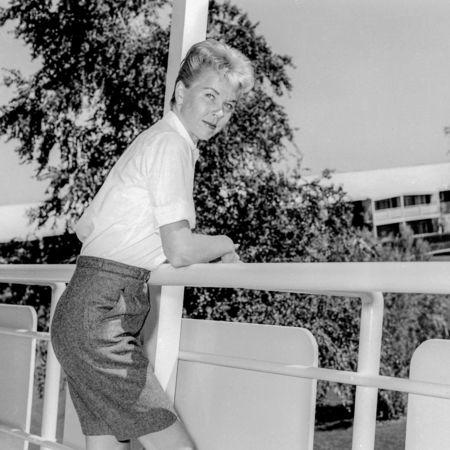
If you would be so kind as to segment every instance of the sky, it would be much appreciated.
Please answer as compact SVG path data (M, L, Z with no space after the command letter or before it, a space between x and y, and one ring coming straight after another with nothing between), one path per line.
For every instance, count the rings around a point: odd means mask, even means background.
M445 136L444 127L450 124L450 2L445 0L233 0L247 12L251 20L259 23L257 30L266 37L267 41L275 52L292 56L296 68L288 71L294 86L289 98L280 99L290 117L292 126L297 127L296 142L303 156L302 168L308 173L317 173L326 168L342 172L446 162L450 161L450 138ZM0 204L36 201L43 199L45 186L30 179L32 167L19 165L11 144L7 145L0 141ZM19 42L14 40L4 29L0 29L0 66L19 68L25 73L32 73L38 65L30 61L28 50ZM0 87L0 104L7 102L8 93ZM5 4L8 0L0 0L0 5Z

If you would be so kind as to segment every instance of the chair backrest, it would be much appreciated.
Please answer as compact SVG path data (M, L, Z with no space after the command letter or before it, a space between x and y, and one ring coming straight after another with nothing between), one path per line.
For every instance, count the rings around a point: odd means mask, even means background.
M0 424L5 427L12 428L18 428L26 432L30 431L31 414L35 360L36 340L27 338L0 333ZM21 330L36 331L37 319L35 310L29 306L8 305L0 304L0 327L12 330ZM28 448L28 443L20 439L11 437L0 432L0 450L23 450Z
M405 450L437 450L450 449L450 400L409 394L408 399L406 436ZM450 380L450 340L433 339L426 341L419 346L414 353L411 361L410 376L412 380L449 384Z
M272 449L282 450L303 449L313 449L313 440L316 394L316 381L270 373L231 368L180 360L178 366L175 399L176 410L192 435L199 449L217 450ZM292 365L317 366L317 344L310 331L301 328L185 319L182 323L180 351L205 353Z

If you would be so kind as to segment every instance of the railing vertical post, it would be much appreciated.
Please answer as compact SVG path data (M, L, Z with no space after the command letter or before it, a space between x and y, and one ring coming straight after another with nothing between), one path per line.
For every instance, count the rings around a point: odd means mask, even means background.
M383 296L381 292L370 292L361 296L362 302L359 348L358 355L358 373L370 375L379 375L382 332L383 310ZM377 404L378 388L357 386L356 390L352 450L374 450Z
M42 438L51 441L55 441L56 439L58 412L59 394L60 386L61 370L52 347L51 341L49 340L47 350L46 371L42 418L41 433ZM52 285L52 293L50 313L50 324L51 322L56 305L66 286L65 283L56 283ZM41 449L46 450L46 447L41 447Z

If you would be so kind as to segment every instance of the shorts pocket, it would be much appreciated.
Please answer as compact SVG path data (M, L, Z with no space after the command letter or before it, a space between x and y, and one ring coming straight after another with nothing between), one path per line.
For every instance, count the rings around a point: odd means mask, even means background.
M97 302L90 314L90 337L95 340L99 340L104 343L110 342L115 342L122 336L137 336L141 330L150 308L146 283L140 282L138 286L128 285L116 291L115 299L113 300L110 295L104 297L103 302Z

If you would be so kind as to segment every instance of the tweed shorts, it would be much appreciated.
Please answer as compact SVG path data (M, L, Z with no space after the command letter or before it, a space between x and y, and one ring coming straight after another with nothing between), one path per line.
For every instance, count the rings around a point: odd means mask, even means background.
M162 389L144 352L140 334L150 308L147 284L150 272L144 269L96 257L80 256L73 276L57 305L51 327L51 339L55 353L67 377L70 394L85 435L114 435L120 442L165 429L178 419L171 403Z

